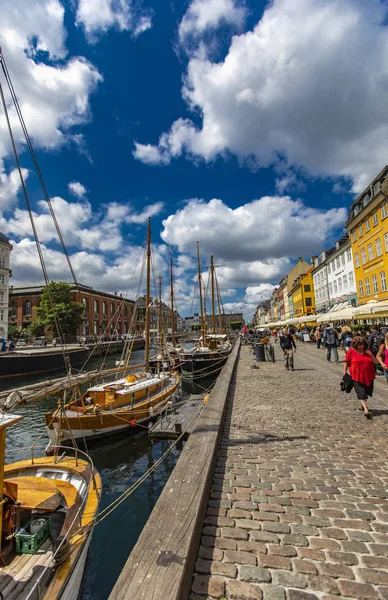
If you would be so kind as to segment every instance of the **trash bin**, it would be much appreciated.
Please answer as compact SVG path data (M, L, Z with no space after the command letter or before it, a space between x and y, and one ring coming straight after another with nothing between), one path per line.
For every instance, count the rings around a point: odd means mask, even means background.
M264 345L259 343L256 343L255 346L255 352L256 360L259 362L265 362L265 356Z

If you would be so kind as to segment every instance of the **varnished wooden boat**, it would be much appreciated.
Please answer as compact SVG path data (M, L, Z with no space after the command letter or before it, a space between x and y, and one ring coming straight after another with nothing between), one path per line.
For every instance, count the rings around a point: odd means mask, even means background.
M61 442L67 442L71 440L94 439L117 433L140 424L145 424L157 415L169 401L173 400L178 392L181 377L176 373L162 372L156 375L144 372L132 374L125 378L89 388L85 394L65 405L64 410L58 409L52 413L47 413L46 418L50 439L50 445L55 445Z
M61 448L58 458L32 458L4 466L4 479L1 483L3 498L1 509L2 536L1 543L0 590L2 598L9 600L72 600L78 598L96 516L97 516L101 491L101 478L86 454L74 449L74 456L69 455L70 450ZM20 533L19 528L27 528L31 520L50 520L50 534L35 554L25 553L16 553L16 539ZM5 415L0 421L0 433L3 437L5 427L21 419L12 415Z

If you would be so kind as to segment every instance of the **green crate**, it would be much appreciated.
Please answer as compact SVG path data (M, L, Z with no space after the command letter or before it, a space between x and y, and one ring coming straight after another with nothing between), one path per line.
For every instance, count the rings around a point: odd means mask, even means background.
M51 532L51 517L40 516L34 518L27 522L25 527L27 530L31 522L37 518L46 520L45 523L37 533L32 534L17 532L15 537L16 541L16 552L24 554L35 554L49 537Z

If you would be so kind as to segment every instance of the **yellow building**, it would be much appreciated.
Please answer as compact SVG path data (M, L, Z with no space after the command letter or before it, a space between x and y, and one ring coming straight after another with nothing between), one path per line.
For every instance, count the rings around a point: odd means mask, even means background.
M295 318L308 315L315 313L315 299L312 275L313 267L312 267L304 274L302 274L294 281L291 292L292 294L293 310Z
M349 230L354 264L355 278L359 304L361 305L371 300L383 300L388 299L387 279L388 267L388 205L387 201L388 191L388 165L379 174L357 199L352 205L346 227Z

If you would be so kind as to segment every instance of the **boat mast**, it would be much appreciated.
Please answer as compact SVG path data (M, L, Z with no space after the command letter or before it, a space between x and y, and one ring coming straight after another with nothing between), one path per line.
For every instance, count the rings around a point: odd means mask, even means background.
M148 219L147 242L147 269L146 292L146 300L145 333L145 369L148 373L149 369L150 342L150 302L151 304L150 295L150 283L151 261L151 233L150 216Z
M159 305L158 310L158 326L159 342L161 349L163 346L163 334L162 313L162 279L161 274L158 279L158 301Z
M173 268L172 249L170 249L171 250L170 265L170 286L171 308L171 316L172 338L172 344L174 348L175 346L175 326L174 305L174 301L173 280Z
M215 307L215 296L214 275L214 262L213 255L211 255L210 258L210 262L211 282L212 304L212 318L213 334L217 333L216 332L216 328Z
M203 309L202 288L200 264L199 243L197 240L197 250L198 272L198 277L199 291L200 307L201 331L202 345L204 348L205 344L205 330L203 320Z

